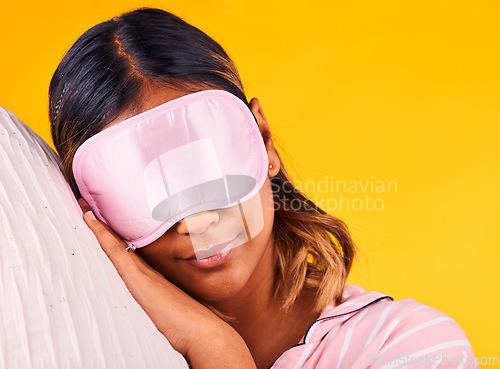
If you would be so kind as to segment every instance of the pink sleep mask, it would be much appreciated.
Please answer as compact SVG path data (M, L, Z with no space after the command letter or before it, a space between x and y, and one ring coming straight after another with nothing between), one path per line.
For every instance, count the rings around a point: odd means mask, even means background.
M207 90L180 97L107 128L84 142L74 154L73 173L80 192L100 220L107 224L132 248L143 247L156 240L175 224L188 216L209 210L229 208L256 197L267 176L268 159L263 140L254 117L245 103L231 93L220 90ZM254 229L252 236L247 230L247 240L261 229Z

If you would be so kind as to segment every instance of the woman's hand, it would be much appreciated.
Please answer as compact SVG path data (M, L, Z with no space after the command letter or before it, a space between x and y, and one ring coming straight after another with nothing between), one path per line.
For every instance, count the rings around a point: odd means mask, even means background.
M102 248L108 256L131 293L159 330L168 340L173 347L185 357L192 367L196 369L201 368L256 368L253 359L245 343L239 334L230 326L205 307L168 281L159 273L153 269L137 254L126 251L127 246L107 225L96 219L85 199L81 198L77 199L84 214L84 220L96 237Z

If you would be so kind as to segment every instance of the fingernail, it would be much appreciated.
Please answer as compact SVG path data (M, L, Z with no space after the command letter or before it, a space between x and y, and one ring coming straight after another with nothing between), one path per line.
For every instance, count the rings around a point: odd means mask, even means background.
M90 210L86 212L85 215L88 219L92 220L96 220L96 218L94 214L91 210Z

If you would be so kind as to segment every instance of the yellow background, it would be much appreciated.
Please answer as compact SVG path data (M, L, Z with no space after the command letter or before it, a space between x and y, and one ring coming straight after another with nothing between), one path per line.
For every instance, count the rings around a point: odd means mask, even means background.
M284 157L296 180L309 185L307 191L313 200L344 199L336 208L325 208L347 222L361 250L360 257L349 281L392 295L396 300L409 297L440 310L454 318L466 331L477 357L500 357L500 320L498 313L500 302L500 197L499 192L500 118L500 3L496 1L303 1L187 0L145 2L125 0L108 2L92 0L75 2L50 0L43 2L2 2L0 17L0 104L17 115L48 141L47 92L51 76L65 51L87 28L116 14L141 6L157 6L173 12L202 29L222 44L237 63L249 97L259 97L275 135L286 151ZM348 184L346 192L326 191L324 184ZM365 205L366 196L377 201L378 211ZM389 181L395 181L398 191L387 192ZM385 192L375 191L380 183L385 184Z

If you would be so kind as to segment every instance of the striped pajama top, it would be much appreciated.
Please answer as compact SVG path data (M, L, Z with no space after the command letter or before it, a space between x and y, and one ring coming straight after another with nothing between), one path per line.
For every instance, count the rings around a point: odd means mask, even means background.
M364 368L380 369L399 368L427 368L431 369L454 368L466 369L478 367L470 344L463 330L455 321L440 311L419 303L410 298L394 301L391 297L378 292L365 292L360 286L350 285L345 287L342 302L339 306L332 305L325 308L320 316L309 328L299 344L285 351L269 369L333 369Z

